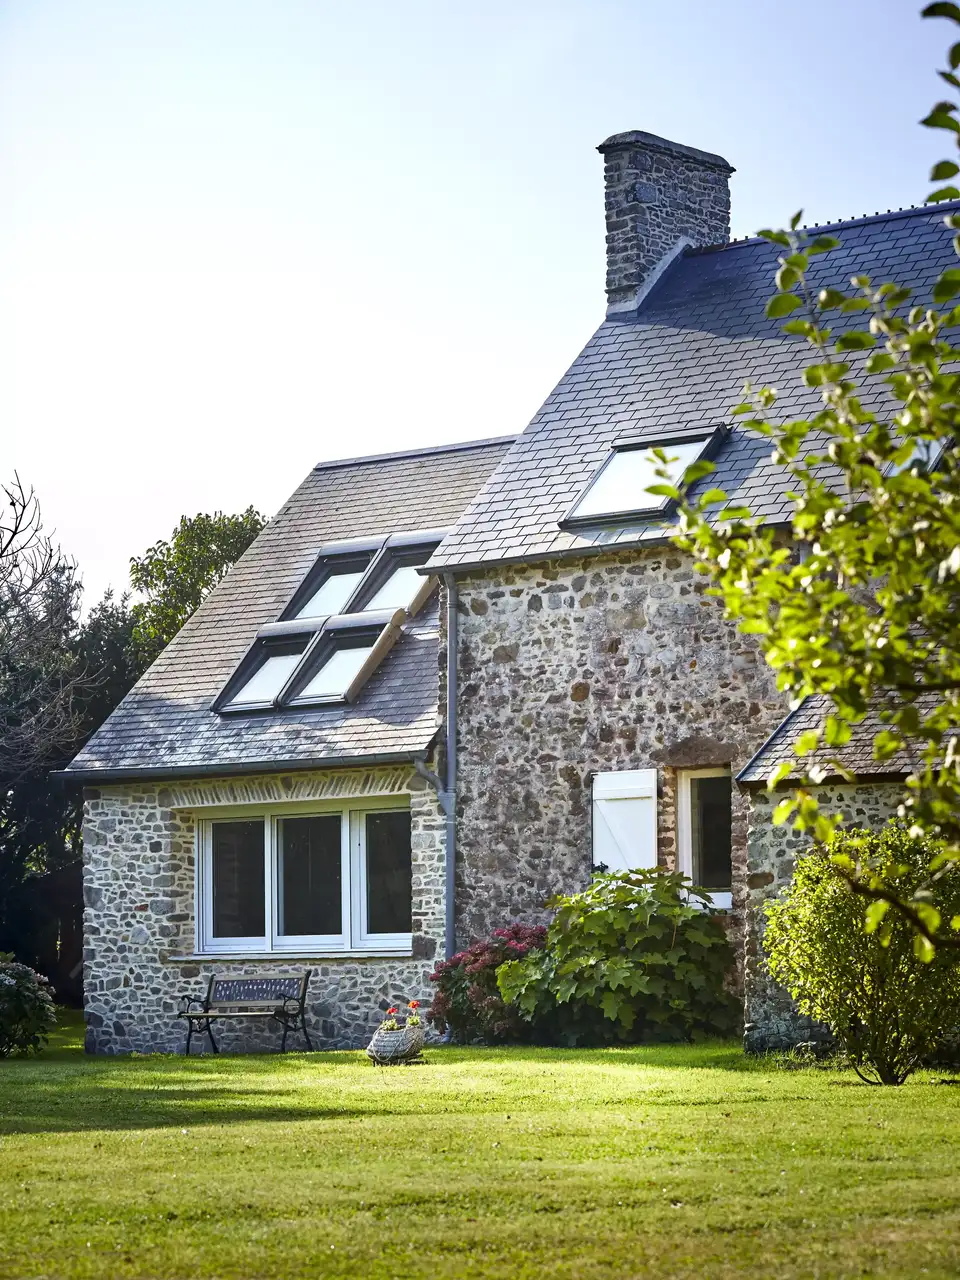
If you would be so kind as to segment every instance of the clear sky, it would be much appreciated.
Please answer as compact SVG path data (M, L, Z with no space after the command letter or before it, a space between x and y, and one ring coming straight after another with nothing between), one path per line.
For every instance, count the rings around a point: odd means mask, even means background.
M0 476L17 469L38 490L47 522L80 565L90 597L126 584L128 557L169 533L181 514L254 505L271 514L316 461L520 431L603 315L602 165L594 147L610 133L636 127L724 155L738 169L732 184L734 235L784 221L799 206L820 222L918 202L926 194L928 165L948 149L915 123L941 94L935 74L952 28L920 18L908 0L840 0L813 8L771 0L406 0L0 0Z

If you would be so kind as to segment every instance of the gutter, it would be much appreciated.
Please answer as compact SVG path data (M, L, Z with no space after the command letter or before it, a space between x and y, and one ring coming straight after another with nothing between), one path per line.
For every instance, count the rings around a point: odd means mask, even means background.
M187 777L201 779L211 777L275 773L316 769L372 766L403 763L417 765L418 758L413 752L403 751L330 758L301 758L267 761L234 762L220 765L203 764L117 769L70 769L51 771L50 776L64 783L92 785L180 778Z

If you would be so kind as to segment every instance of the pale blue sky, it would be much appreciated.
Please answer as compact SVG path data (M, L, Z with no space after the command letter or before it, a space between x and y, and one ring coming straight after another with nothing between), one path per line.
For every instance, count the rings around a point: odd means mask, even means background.
M918 202L943 144L915 123L940 94L935 73L951 30L903 0L845 0L812 8L768 1L526 0L363 0L0 0L0 471L32 481L65 548L78 559L91 593L125 585L127 558L168 533L181 513L256 505L271 514L313 464L322 459L520 431L595 326L603 312L602 166L595 145L610 133L637 127L724 155L733 165L733 234L748 235L804 206L811 220L828 220Z

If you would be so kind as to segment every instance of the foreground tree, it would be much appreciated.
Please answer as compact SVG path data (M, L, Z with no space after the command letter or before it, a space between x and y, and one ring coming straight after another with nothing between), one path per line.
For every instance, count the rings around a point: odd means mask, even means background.
M260 532L266 521L251 505L241 514L229 515L220 512L181 518L169 541L160 540L139 557L130 560L130 577L133 588L146 594L146 600L133 606L134 621L133 646L137 661L145 668L155 659Z
M816 289L810 283L811 260L839 246L833 236L806 237L797 214L788 230L760 232L782 251L767 316L786 319L784 330L809 344L813 358L803 378L821 393L822 407L812 418L777 422L775 392L751 388L736 412L753 431L768 438L796 496L790 541L765 526L746 508L728 506L724 491L709 487L693 501L685 492L713 469L707 462L686 471L682 493L666 484L656 487L681 501L679 542L712 577L729 616L754 635L794 706L807 695L824 695L830 708L823 730L805 733L795 749L802 756L822 746L841 749L868 711L879 711L882 724L872 739L878 761L906 752L913 764L900 812L914 830L936 841L928 874L906 898L884 869L849 843L835 861L858 893L870 899L866 926L888 937L887 908L894 906L916 929L917 955L930 961L937 942L956 948L960 916L944 915L937 903L938 882L960 858L960 741L960 374L952 371L960 355L953 336L960 321L960 266L944 270L933 291L934 308L910 305L909 289L855 275L848 290ZM775 822L791 821L823 844L830 840L838 820L819 810L812 788L828 771L846 775L837 761L813 769L775 809ZM960 135L957 103L943 101L922 123ZM887 414L866 411L862 391L879 380L886 390ZM960 42L951 45L944 81L959 90ZM960 23L960 5L932 3L923 14ZM934 167L932 178L940 182L960 174L959 164L947 159ZM950 184L931 193L931 202L960 198L960 189ZM796 770L785 763L767 780L771 789ZM944 217L945 234L960 232L960 213Z

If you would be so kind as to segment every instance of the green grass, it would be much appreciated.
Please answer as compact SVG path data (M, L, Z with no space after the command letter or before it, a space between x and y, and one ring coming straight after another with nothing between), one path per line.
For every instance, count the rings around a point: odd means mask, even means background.
M551 1280L633 1277L956 1276L960 1269L960 1091L924 1074L900 1089L869 1089L849 1074L809 1069L788 1072L746 1060L734 1044L597 1051L430 1049L424 1066L378 1070L357 1053L247 1057L84 1059L75 1019L40 1059L0 1061L0 1277L370 1277L546 1277Z

